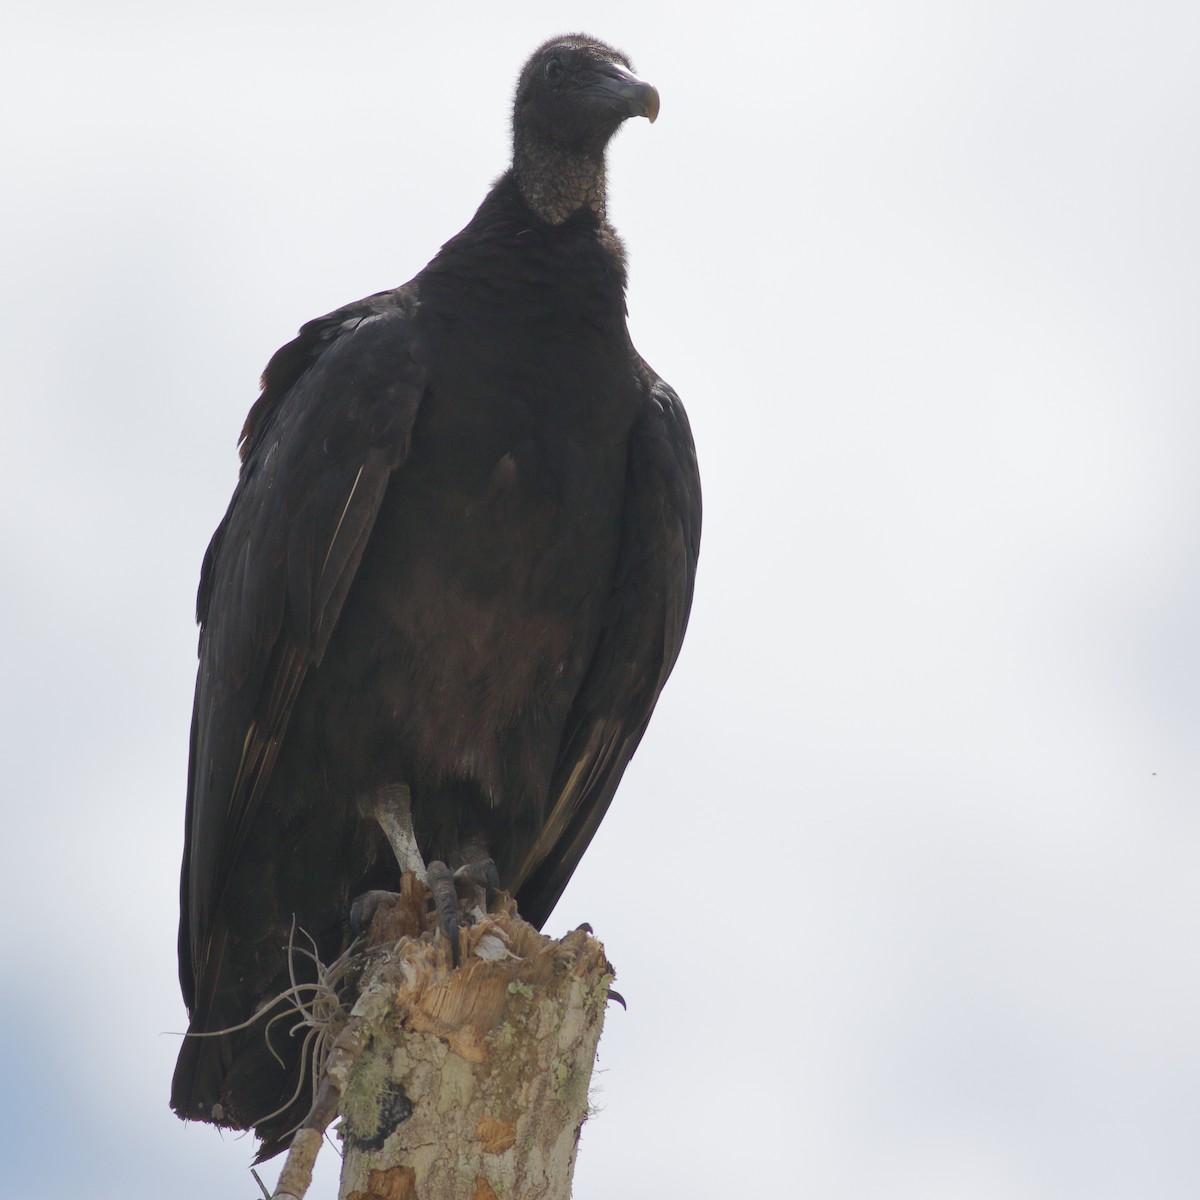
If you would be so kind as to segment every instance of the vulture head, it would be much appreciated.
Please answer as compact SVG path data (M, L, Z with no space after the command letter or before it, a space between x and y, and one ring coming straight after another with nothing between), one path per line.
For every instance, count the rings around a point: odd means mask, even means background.
M628 57L607 44L587 35L573 34L548 40L533 53L521 72L515 93L513 118L514 174L526 201L539 217L557 225L585 206L604 218L604 151L610 139L626 118L645 115L652 123L660 111L658 90L632 73Z

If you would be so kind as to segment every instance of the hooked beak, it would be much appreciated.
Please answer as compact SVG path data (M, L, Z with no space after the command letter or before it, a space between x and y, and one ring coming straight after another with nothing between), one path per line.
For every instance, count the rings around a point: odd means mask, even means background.
M601 69L603 73L595 85L619 102L625 116L645 116L652 123L657 119L660 106L659 93L654 86L638 78L629 71L615 63L606 63Z

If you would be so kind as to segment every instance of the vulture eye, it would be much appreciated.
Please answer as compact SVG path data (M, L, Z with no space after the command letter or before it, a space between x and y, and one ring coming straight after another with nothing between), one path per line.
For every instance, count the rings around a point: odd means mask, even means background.
M545 78L552 83L558 83L561 79L563 75L563 69L560 61L556 58L551 58L545 65L544 72Z

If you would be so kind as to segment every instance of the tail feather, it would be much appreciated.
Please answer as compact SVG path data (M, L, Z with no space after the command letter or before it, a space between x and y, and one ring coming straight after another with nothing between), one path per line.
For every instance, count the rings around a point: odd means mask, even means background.
M252 1129L263 1142L255 1159L259 1163L286 1149L291 1131L303 1120L312 1102L311 1088L301 1079L303 1032L290 1037L289 1030L294 1023L286 1018L275 1022L268 1035L268 1021L281 1010L277 1007L242 1030L221 1034L214 1031L231 1028L239 1020L222 1021L217 1013L194 1016L178 1058L171 1086L171 1107L181 1118L206 1122L230 1129Z

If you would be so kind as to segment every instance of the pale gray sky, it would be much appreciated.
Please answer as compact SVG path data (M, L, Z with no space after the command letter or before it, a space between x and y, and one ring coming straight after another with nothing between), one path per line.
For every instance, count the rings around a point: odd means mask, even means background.
M679 666L616 803L548 928L591 922L605 942L630 1009L611 1012L599 1059L602 1110L584 1132L575 1197L821 1196L822 1200L1193 1200L1200 1191L1200 871L1200 409L1200 9L1192 2L800 3L789 14L754 0L719 9L623 3L456 4L51 3L11 16L0 55L0 325L4 381L2 730L8 829L0 844L0 1197L254 1200L249 1141L177 1122L165 1101L184 1016L175 980L176 891L195 643L191 611L200 558L236 476L235 439L265 360L306 318L411 277L468 218L506 161L510 86L527 53L548 35L579 27L624 47L663 96L658 124L631 122L611 151L611 214L630 250L630 323L639 349L687 403L705 476L706 530L692 628ZM335 1195L336 1157L327 1149L314 1200ZM653 879L667 906L649 916L634 889Z

